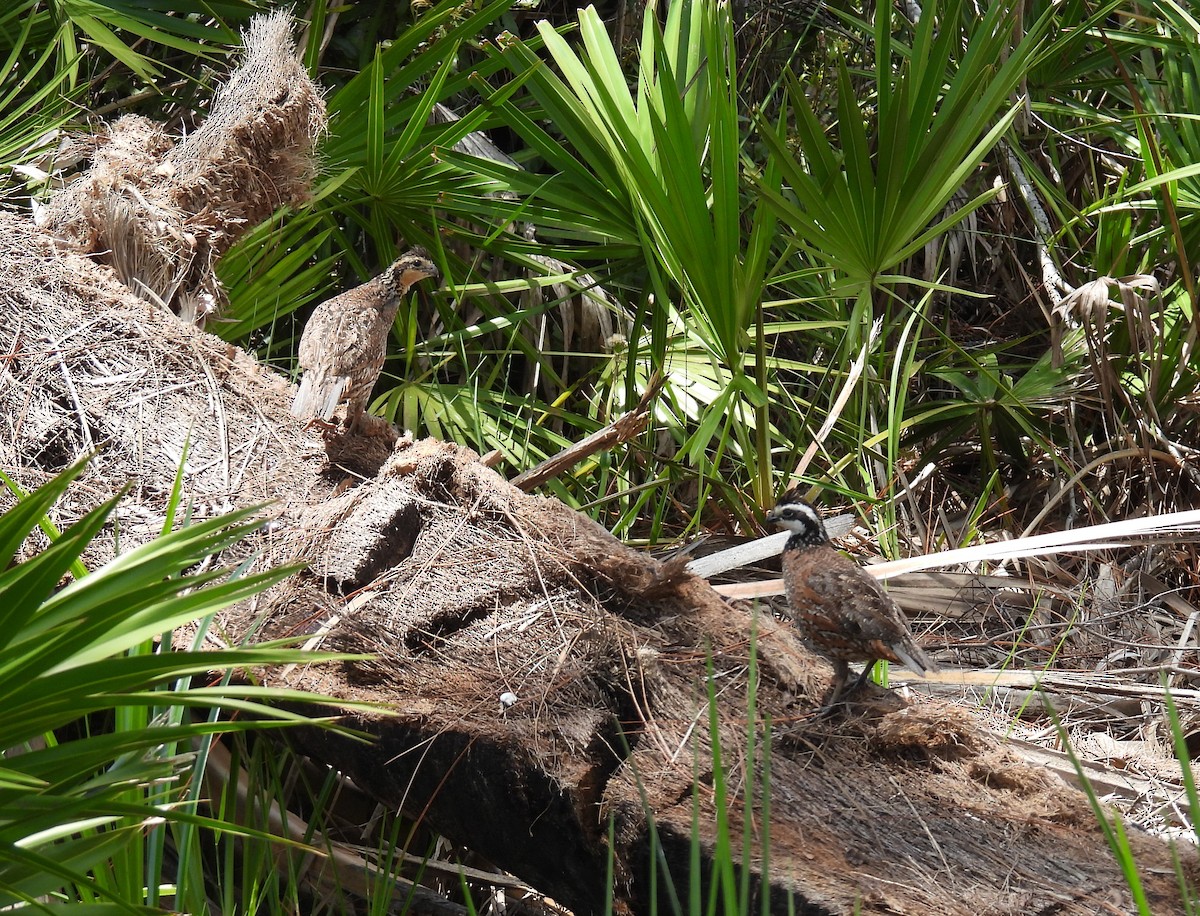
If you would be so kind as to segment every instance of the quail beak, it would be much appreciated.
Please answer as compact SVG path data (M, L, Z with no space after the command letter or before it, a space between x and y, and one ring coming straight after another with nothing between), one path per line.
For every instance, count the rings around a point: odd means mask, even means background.
M412 269L404 271L401 277L401 283L406 289L426 278L431 278L435 280L439 280L441 276L439 271L436 266L432 266L432 272L421 270Z
M764 517L766 522L771 523L778 522L780 517L778 513L778 508L776 507L768 511Z

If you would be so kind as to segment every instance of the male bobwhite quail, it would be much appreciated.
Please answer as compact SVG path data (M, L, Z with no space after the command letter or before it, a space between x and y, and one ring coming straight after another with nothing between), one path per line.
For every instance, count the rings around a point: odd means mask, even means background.
M903 612L876 581L851 560L832 547L818 511L793 489L786 492L765 518L792 531L782 553L783 580L792 615L807 647L829 659L834 667L834 680L820 714L830 713L845 692L850 673L849 662L863 662L867 665L850 692L856 691L865 683L878 659L901 663L922 676L938 669L915 641Z
M346 421L349 431L353 432L363 418L367 402L384 364L388 337L401 301L412 285L427 277L440 277L440 272L423 249L413 248L405 253L380 275L357 287L321 303L308 320L299 345L299 361L303 377L292 407L294 416L329 421L340 402L348 401Z

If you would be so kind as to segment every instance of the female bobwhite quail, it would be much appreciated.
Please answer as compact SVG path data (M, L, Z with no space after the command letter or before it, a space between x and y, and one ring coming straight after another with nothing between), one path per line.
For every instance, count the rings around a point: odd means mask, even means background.
M405 253L380 275L357 287L321 303L309 318L300 341L298 355L303 375L291 412L301 418L330 421L340 403L347 402L346 424L350 432L355 431L362 421L371 392L382 371L387 349L388 337L402 300L412 285L426 278L441 276L439 270L422 248L413 248Z
M846 691L851 662L863 662L867 665L850 692L856 691L865 683L878 659L901 663L923 676L938 669L915 641L904 614L876 580L831 545L819 513L794 490L788 490L765 518L792 531L782 553L783 578L791 613L807 647L833 662L834 680L820 714L830 713Z

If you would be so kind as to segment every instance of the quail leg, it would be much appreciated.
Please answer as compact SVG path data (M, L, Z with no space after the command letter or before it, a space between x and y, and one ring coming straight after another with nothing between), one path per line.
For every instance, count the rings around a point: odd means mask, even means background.
M824 718L830 715L840 703L841 697L845 692L846 684L850 675L850 671L848 663L842 660L833 660L834 676L831 686L826 695L825 700L817 713L817 718Z
M365 405L361 405L351 401L348 405L345 423L344 427L346 436L351 437L355 436L362 428L365 415Z
M863 671L849 691L852 694L856 693L863 688L869 679L879 659L873 659L868 662Z

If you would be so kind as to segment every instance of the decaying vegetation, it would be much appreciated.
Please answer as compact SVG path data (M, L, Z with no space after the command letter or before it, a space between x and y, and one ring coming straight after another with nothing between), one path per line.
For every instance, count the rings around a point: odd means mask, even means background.
M218 260L240 236L281 208L300 206L309 199L316 173L314 147L327 121L322 95L297 58L289 18L282 12L256 19L245 35L245 56L229 80L217 90L200 127L185 138L170 138L161 125L139 115L127 115L114 122L96 139L89 170L53 197L38 220L57 240L112 266L118 277L139 296L169 308L184 321L201 325L220 311L227 297L215 272Z

